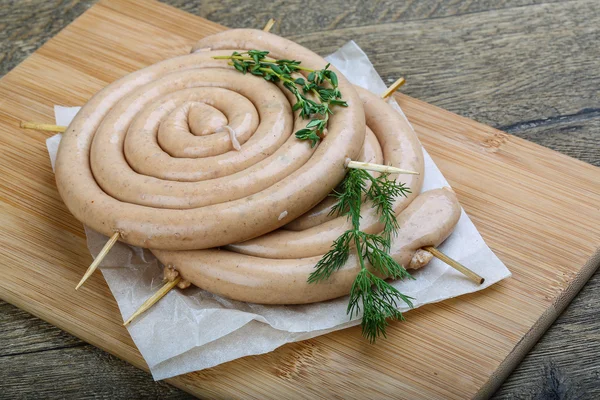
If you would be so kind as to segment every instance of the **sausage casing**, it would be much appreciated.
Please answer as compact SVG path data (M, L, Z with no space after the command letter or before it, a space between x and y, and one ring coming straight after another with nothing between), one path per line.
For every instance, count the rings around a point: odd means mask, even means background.
M257 77L240 74L227 66L227 60L213 60L214 55L230 55L234 50L269 49L275 57L301 60L308 68L321 69L326 65L325 60L301 46L272 34L251 30L232 30L200 41L213 49L163 61L128 75L109 85L90 99L69 126L62 139L56 160L56 179L60 195L71 212L86 225L108 236L119 231L121 240L133 245L150 248L177 250L209 248L246 240L269 232L293 220L321 201L342 179L345 173L343 165L347 157L356 158L364 142L365 126L362 104L351 84L338 72L339 88L349 107L337 107L330 119L327 137L314 149L292 136L294 131L305 126L307 122L292 114L288 92ZM178 158L160 147L159 124L187 104L202 102L211 106L239 95L249 98L256 92L253 103L260 117L256 134L241 137L241 149L205 154L194 153L193 146L176 144L175 149L190 151L187 158ZM217 143L225 141L224 136L215 131ZM209 119L216 121L223 118L215 112Z
M171 252L167 251L151 250L164 265L170 265L177 269L183 278L203 289L236 300L264 304L302 304L328 300L348 294L360 267L355 253L351 250L351 255L346 264L328 279L317 283L308 283L307 280L320 256L295 259L268 259L240 254L231 251L211 249L207 250ZM453 191L446 189L437 189L420 194L398 217L399 228L398 233L392 240L390 255L400 264L408 267L417 250L425 246L438 246L452 231L460 216L461 208Z

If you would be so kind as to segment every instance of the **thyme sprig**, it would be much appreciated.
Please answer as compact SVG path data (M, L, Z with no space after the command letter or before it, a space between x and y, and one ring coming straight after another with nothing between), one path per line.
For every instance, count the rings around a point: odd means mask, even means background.
M401 293L378 275L389 277L393 279L413 279L411 275L388 254L392 236L396 234L399 227L392 206L395 198L410 193L410 189L403 184L390 179L386 173L375 179L367 170L350 169L346 176L340 191L334 194L338 201L331 211L334 214L346 216L352 223L352 228L343 233L333 244L331 250L323 256L315 266L315 270L308 278L309 284L329 279L333 273L343 267L349 259L351 248L355 249L361 267L352 286L347 311L351 318L363 311L363 315L361 323L363 335L373 344L380 335L386 337L386 330L388 319L403 320L402 313L397 309L402 302L412 307L411 298ZM360 212L363 195L376 209L384 226L382 235L369 234L360 230ZM374 273L367 268L367 261L372 266Z
M246 52L233 52L231 56L215 56L214 59L226 59L231 60L230 64L237 70L244 74L249 73L262 77L266 80L276 83L281 81L283 85L294 95L296 102L292 107L293 111L300 110L299 116L304 119L311 119L306 127L295 132L295 136L301 140L309 140L313 148L324 135L330 117L333 113L331 106L338 106L347 107L348 105L343 99L338 87L338 78L334 71L330 70L328 64L322 70L313 70L300 65L301 61L282 59L275 59L267 57L269 51L250 50ZM292 74L300 71L308 72L307 78L293 78ZM306 96L310 92L318 102Z

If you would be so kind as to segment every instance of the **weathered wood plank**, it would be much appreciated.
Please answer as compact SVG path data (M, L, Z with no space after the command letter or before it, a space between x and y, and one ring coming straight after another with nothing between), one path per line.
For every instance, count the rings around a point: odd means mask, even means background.
M7 346L0 355L0 377L6 379L2 385L2 398L17 398L39 396L50 399L57 398L105 398L118 399L141 398L184 399L192 397L174 388L152 381L148 374L102 351L11 305L0 301L0 342ZM519 366L494 397L499 400L519 398L541 398L550 387L563 394L563 399L593 399L600 397L600 387L596 384L600 374L600 364L596 358L600 351L600 332L597 311L600 307L600 274L597 273L553 326ZM67 381L66 385L54 386L56 380ZM64 348L68 348L69 354L64 354ZM64 369L59 367L64 364L69 367Z
M13 355L28 353L33 353L46 350L58 349L81 346L86 343L50 324L45 322L18 308L5 302L0 300L0 344L0 358ZM4 360L0 364L0 377L10 373L11 363Z
M593 165L600 166L600 110L597 112L591 112L583 116L576 115L566 116L555 118L523 122L513 127L509 127L508 132L514 132L525 139L541 144L552 149L589 163Z
M600 321L597 316L600 305L600 273L597 272L564 312L506 381L493 398L497 400L520 398L551 399L600 399L600 387L598 383L600 376Z
M41 398L48 399L191 399L191 396L165 383L153 381L150 375L123 361L93 346L87 344L80 347L51 350L41 352L0 357L0 376L2 380L0 392L0 398L7 399Z
M338 28L350 28L362 26L371 26L396 22L439 18L511 8L516 8L533 4L555 2L559 0L483 0L479 1L451 0L406 0L402 1L390 0L382 0L367 2L360 0L329 0L325 3L319 0L303 0L244 2L234 0L212 1L176 0L160 0L186 11L229 27L255 28L263 25L269 18L275 18L277 22L273 32L287 37L313 31L328 31Z
M536 5L441 18L353 28L340 28L325 32L293 34L292 39L322 54L330 53L352 38L367 52L377 70L387 82L392 82L400 76L405 76L408 82L402 89L403 93L494 127L518 126L519 122L574 115L581 120L595 116L600 108L600 46L600 30L590 28L600 25L600 3L593 0ZM514 128L511 133L519 135L521 130Z
M302 32L329 30L341 27L353 27L403 21L436 18L523 6L539 3L555 2L560 0L485 0L479 1L457 0L411 0L399 2L394 0L380 0L367 4L360 0L330 0L325 7L320 0L296 0L281 2L262 0L251 2L241 2L237 0L209 1L183 0L160 0L166 3L191 13L230 27L260 27L271 17L277 18L278 22L272 32L287 36ZM1 0L0 5L0 70L0 76L6 73L98 0L20 0L17 4L8 0Z
M55 35L68 24L94 4L98 0L20 0L16 1L2 0L0 4L0 76L5 74L38 48L49 39Z

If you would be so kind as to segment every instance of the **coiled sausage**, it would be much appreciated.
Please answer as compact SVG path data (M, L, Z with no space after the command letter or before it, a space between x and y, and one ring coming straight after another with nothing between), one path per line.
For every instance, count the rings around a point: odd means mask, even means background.
M308 143L297 140L292 134L308 122L292 115L288 92L257 77L241 75L226 65L226 61L212 59L216 55L230 55L233 50L265 49L277 58L299 59L307 68L320 69L327 63L322 58L293 42L262 31L248 30L232 30L200 41L213 49L166 60L131 74L111 84L94 96L81 110L65 132L57 155L56 176L58 189L69 210L81 221L93 229L107 235L119 232L123 241L141 247L176 250L209 248L246 240L269 232L293 220L321 201L342 179L345 173L344 160L358 155L364 141L365 125L362 105L352 85L338 72L339 88L348 104L348 108L336 107L329 123L327 137L313 150ZM239 151L226 147L227 141L222 131L205 136L197 126L207 119L215 131L234 129L241 147ZM163 122L180 130L184 116L197 128L179 134L171 143L159 128ZM239 104L242 115L223 105L228 102ZM216 145L213 151L203 152L206 142ZM246 132L255 125L257 129L251 135ZM226 120L230 125L214 128ZM251 111L248 101L254 106L256 115ZM240 95L249 101L239 100Z

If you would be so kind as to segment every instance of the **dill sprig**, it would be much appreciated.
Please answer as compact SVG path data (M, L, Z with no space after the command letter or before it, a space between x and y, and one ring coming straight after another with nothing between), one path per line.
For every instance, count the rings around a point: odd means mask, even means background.
M338 201L332 208L329 215L341 215L346 216L351 220L353 227L358 227L360 224L360 211L362 203L362 196L366 189L366 181L363 175L366 171L366 175L372 176L367 171L355 169L351 169L348 173L341 185L341 192L334 191L333 195Z
M350 255L350 246L354 239L355 230L348 230L337 239L334 242L331 250L322 257L315 266L315 271L310 274L308 280L309 283L314 283L329 279L332 273L344 266Z
M352 246L356 251L361 269L357 275L351 289L347 312L351 318L363 311L361 326L363 335L373 344L380 335L385 337L389 319L403 320L403 316L397 308L403 302L412 307L411 298L402 294L377 274L395 279L413 278L410 274L388 254L391 238L397 231L398 225L392 205L395 198L411 192L402 184L390 179L386 173L375 179L367 170L351 169L347 174L339 192L333 194L339 200L332 209L332 213L345 216L352 222L352 227L339 237L333 244L331 250L322 257L315 266L315 270L308 278L309 283L322 281L327 279L347 262ZM384 226L382 235L368 234L360 230L360 213L363 193L376 209ZM374 273L367 268L367 261L373 267ZM367 190L367 181L372 185Z
M351 290L348 311L351 319L354 314L359 315L362 303L363 313L361 324L363 336L368 339L371 343L375 343L376 339L380 336L386 337L386 329L389 324L387 319L392 319L401 321L405 320L402 314L397 308L402 300L412 308L411 298L404 295L384 280L378 277L368 270L363 268L356 277Z
M309 140L312 148L322 139L330 117L333 113L331 107L335 105L345 107L349 105L344 101L338 87L338 78L334 71L329 69L329 62L322 70L314 70L301 66L301 61L282 59L274 59L267 57L269 51L250 50L246 52L233 52L231 56L215 56L214 59L229 59L234 68L244 74L249 73L262 77L266 80L276 83L281 81L283 85L294 95L296 102L292 107L293 111L300 110L299 116L304 119L312 119L305 127L294 133L299 140ZM293 78L291 73L302 71L308 72L307 78ZM318 101L314 101L306 96L307 93L312 93Z
M394 199L400 196L405 196L411 192L410 189L403 184L389 179L389 174L383 174L376 179L369 173L363 170L363 175L372 182L366 196L373 204L380 216L380 221L384 226L382 234L389 245L392 235L395 235L399 227L397 221L393 208Z

